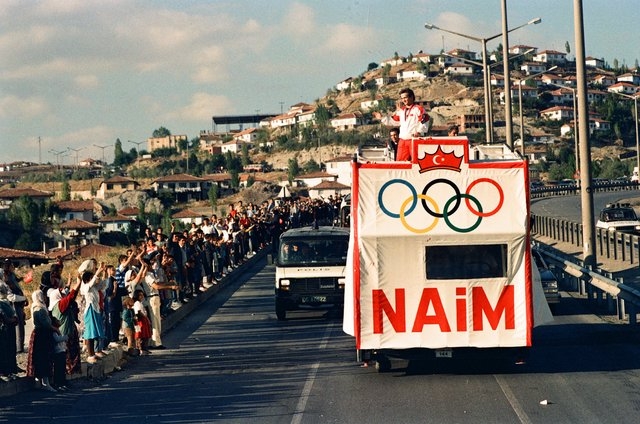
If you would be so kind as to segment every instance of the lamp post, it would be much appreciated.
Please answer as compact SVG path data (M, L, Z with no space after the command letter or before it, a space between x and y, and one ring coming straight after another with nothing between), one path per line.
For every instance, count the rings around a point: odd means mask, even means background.
M93 145L96 147L102 149L102 158L103 166L106 165L105 155L104 153L104 149L108 147L113 146L112 144L107 145L103 146L102 146L95 144Z
M519 109L520 131L520 137L522 145L521 148L521 153L524 158L525 156L524 126L523 110L522 101L522 84L527 81L533 78L540 76L549 71L553 70L557 68L557 66L553 66L546 71L530 75L524 78L521 78L518 83L518 89ZM511 96L511 90L509 89L508 95Z
M640 175L640 139L638 109L638 100L639 94L634 95L634 96L623 93L617 92L611 92L611 93L630 99L634 100L634 107L635 115L634 113L635 128L636 150L636 159L637 157L636 165L638 169Z
M78 156L78 152L84 148L84 147L79 148L75 149L75 148L68 147L69 152L70 151L75 151L76 161L75 166L77 170L78 167L78 161L79 163Z
M499 37L503 34L500 33L490 37L482 38L465 34L439 27L430 23L424 23L425 28L430 30L435 29L465 38L480 42L481 46L484 90L485 118L486 144L491 143L491 138L493 134L493 128L490 89L490 70L488 64L487 58L486 43ZM541 22L541 18L535 18L526 23L511 29L507 32L511 32L531 24L537 24ZM505 56L509 56L507 52Z
M574 131L575 166L576 174L579 175L580 173L579 158L578 129L577 124L577 94L576 89L573 88L552 83L548 83L547 85L551 85L557 87L561 89L565 88L571 90L572 94L573 108L573 120L574 126L573 133Z

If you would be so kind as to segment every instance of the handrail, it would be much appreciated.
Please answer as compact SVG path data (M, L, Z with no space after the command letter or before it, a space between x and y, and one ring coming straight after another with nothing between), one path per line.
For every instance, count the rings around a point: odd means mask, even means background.
M557 254L557 250L551 247L538 242L534 242L539 252L553 263L559 265L564 272L585 282L603 291L616 298L621 299L625 302L632 304L635 307L628 311L630 324L636 324L636 311L640 311L640 290L609 278L593 270L589 269L566 258ZM618 308L623 311L625 310L624 303Z

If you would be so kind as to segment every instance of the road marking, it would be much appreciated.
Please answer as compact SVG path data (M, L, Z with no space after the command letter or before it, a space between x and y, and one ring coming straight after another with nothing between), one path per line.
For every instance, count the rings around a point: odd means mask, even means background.
M500 376L494 375L494 377L504 394L512 408L518 417L522 424L531 424L532 422L518 401L515 395L511 390L505 380Z
M307 402L311 392L320 363L314 363L312 366L307 377L291 421L291 424L301 424ZM333 324L327 327L318 349L325 349L330 338L331 333L333 329Z

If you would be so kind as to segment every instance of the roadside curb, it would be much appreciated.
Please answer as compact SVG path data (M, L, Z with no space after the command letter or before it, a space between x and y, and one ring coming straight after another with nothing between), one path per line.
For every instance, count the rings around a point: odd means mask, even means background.
M226 275L216 284L211 285L203 292L186 303L162 320L162 335L173 328L188 315L228 285L239 275L254 264L265 257L270 250L270 246L266 246L250 257L245 258L244 262L232 272ZM91 380L102 380L108 375L119 369L126 356L121 345L116 348L110 349L108 354L96 363L91 365L84 360L81 365L81 373L66 376L68 380L76 380L84 378ZM11 396L34 389L35 383L33 378L24 376L9 382L0 382L0 398Z

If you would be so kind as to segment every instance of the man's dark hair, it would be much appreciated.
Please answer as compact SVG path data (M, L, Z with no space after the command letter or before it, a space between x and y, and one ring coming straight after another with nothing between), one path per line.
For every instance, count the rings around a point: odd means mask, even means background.
M404 89L400 90L399 95L406 94L408 94L411 98L415 100L415 95L412 89L408 88L402 88Z

